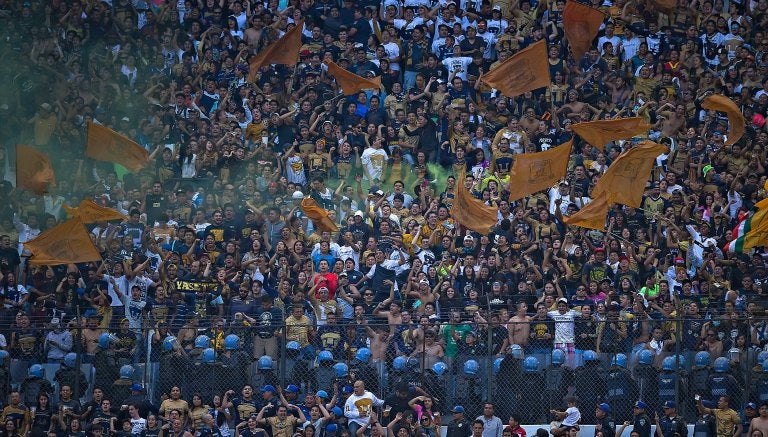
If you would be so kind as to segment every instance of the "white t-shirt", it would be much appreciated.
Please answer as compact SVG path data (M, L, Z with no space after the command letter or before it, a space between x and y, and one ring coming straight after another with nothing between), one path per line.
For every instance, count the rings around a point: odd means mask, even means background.
M384 401L378 398L370 392L366 391L361 395L359 396L353 393L346 401L344 407L344 415L348 418L350 422L354 422L362 426L366 425L370 419L370 413L374 406L380 406L384 404Z
M131 432L133 435L137 435L142 433L146 428L146 423L147 423L146 419L140 417L136 419L130 419L131 425L132 423L132 428Z
M577 425L581 417L580 412L577 407L570 407L565 411L566 417L561 424L564 426L573 426Z
M388 158L387 152L382 149L376 149L369 147L364 150L361 156L361 162L365 167L367 171L367 175L369 175L371 179L381 179L383 174L384 164Z
M450 57L443 60L442 63L446 68L449 76L456 70L461 70L456 73L456 77L460 77L463 81L467 81L467 68L469 64L473 61L473 57L458 56L460 57Z
M555 334L554 343L574 343L575 339L574 330L574 319L580 315L578 311L570 310L562 314L558 311L549 311L548 316L555 321Z

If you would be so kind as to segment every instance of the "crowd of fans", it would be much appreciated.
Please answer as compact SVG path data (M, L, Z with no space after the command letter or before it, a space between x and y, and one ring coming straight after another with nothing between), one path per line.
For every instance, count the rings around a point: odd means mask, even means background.
M729 400L735 409L768 400L768 383L763 391L761 352L768 341L768 280L762 248L750 254L722 253L733 228L766 193L768 90L768 1L682 0L671 10L656 9L654 0L592 1L607 17L590 51L581 59L572 58L562 27L564 0L399 1L249 0L0 0L0 71L6 79L0 83L0 193L0 318L4 401L2 435L157 435L317 435L435 435L435 424L449 424L449 437L520 435L519 419L564 422L552 434L572 433L579 417L570 393L580 397L582 423L597 423L612 412L619 418L653 409L666 413L686 396L686 414L715 412L719 435ZM510 203L511 166L517 154L548 150L571 139L574 122L639 115L653 126L645 137L671 146L651 172L641 208L612 205L604 232L563 225L562 218L590 202L590 188L615 158L643 137L613 142L602 152L576 138L567 177L550 189ZM57 266L31 265L23 244L67 217L62 206L86 198L124 213L127 220L87 226L104 262ZM521 49L546 39L552 85L510 99L477 78ZM132 138L150 152L151 163L140 173L82 158L87 122L104 124ZM14 188L14 143L28 144L51 156L58 184L42 197ZM463 184L486 204L498 207L498 225L486 236L471 231L450 217L456 184ZM298 23L304 23L299 63L249 71L249 59ZM725 115L701 109L701 100L714 92L734 99L748 122L745 136L733 146L724 145L730 130ZM344 96L326 70L329 59L363 77L381 77L382 88ZM339 232L321 232L303 213L299 203L307 196L330 212ZM599 367L603 389L580 385L579 372ZM693 385L695 369L713 365L707 387ZM670 400L660 379L670 370L680 379ZM511 422L506 428L492 421L494 403ZM564 379L538 395L554 368ZM643 392L642 378L657 381L658 393ZM464 422L465 407L484 421ZM80 364L93 365L94 374L78 374ZM694 394L712 408L692 404Z

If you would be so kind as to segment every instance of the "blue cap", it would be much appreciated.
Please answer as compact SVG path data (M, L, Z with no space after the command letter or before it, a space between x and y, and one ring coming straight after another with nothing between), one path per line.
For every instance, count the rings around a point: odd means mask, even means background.
M455 405L451 411L453 413L465 413L465 411L464 407L460 405Z
M751 402L746 405L746 408L748 408L756 410L758 409L758 407L755 402Z
M646 404L642 401L638 401L634 404L634 408L644 409L646 408Z
M271 385L265 385L259 390L263 393L268 392L276 393L277 391L275 387Z
M602 403L598 405L598 409L599 409L604 412L610 414L611 412L611 408L609 404L606 403Z
M663 408L667 409L676 408L676 403L673 401L666 401L663 406Z
M131 388L132 391L143 391L143 387L141 384L135 383L134 383Z
M171 251L173 247L169 244L163 244L161 247L162 250L166 250Z
M343 412L341 408L337 406L331 409L331 412L335 414L338 418L339 417L343 416Z
M286 391L290 393L298 393L299 391L298 387L296 385L292 384L291 384L286 387Z
M328 393L324 390L319 390L318 392L317 390L316 396L322 398L326 399L330 397L329 396Z
M326 433L336 433L337 431L337 425L333 423L326 425Z
M345 385L342 390L343 393L353 393L353 389L352 386L346 385Z

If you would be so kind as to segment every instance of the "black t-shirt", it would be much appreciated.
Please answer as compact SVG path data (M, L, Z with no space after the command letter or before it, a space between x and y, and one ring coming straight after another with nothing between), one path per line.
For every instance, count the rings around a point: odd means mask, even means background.
M4 274L10 272L15 271L20 264L20 258L17 250L13 248L6 249L0 249L0 270Z

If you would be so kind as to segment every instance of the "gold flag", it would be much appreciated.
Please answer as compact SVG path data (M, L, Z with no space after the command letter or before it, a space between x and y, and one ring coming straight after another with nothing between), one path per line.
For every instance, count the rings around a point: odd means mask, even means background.
M743 135L745 131L745 120L742 113L733 101L727 97L713 94L707 97L702 103L703 109L714 110L726 113L730 127L730 131L727 137L725 144L730 145L735 144Z
M56 184L54 172L48 156L40 152L34 148L23 144L16 145L16 186L20 188L24 188L38 195L46 194L50 186L55 188Z
M103 207L97 204L93 201L89 199L85 199L80 202L79 207L71 207L67 205L62 205L69 216L79 218L84 224L88 224L108 221L113 220L125 220L127 217L113 208Z
M547 48L545 40L541 40L515 54L493 69L479 78L484 82L508 97L514 97L529 91L548 86L551 82L550 78Z
M600 177L592 191L592 196L595 197L605 193L611 203L619 203L637 208L640 207L647 180L658 156L668 151L667 146L648 141L644 141L625 153L621 154L608 168L605 174Z
M464 184L465 174L457 175L457 179L453 204L451 208L451 216L459 223L465 227L481 234L488 234L493 227L497 224L498 218L498 208L489 206L473 196L467 189Z
M32 240L23 245L33 253L30 259L31 265L55 265L93 261L100 261L101 257L84 226L78 218L72 218L42 233Z
M144 168L148 163L149 159L149 154L142 146L129 138L105 126L89 122L88 125L87 136L86 155L91 158L102 161L117 163L123 166L132 172L137 172Z
M571 152L573 140L543 152L518 154L511 170L510 191L509 202L520 199L530 194L549 188L566 175L569 158Z
M379 89L381 85L381 77L376 77L372 79L367 79L350 72L342 68L331 61L326 61L328 68L328 73L335 78L337 82L342 89L344 95L351 95L365 89Z
M604 13L596 9L574 0L568 0L563 11L563 29L570 46L574 59L578 63L586 52L592 47L592 43L606 17Z
M594 198L589 204L588 204L571 216L563 216L563 222L570 225L599 230L606 231L605 223L609 204L606 193Z
M298 62L299 52L302 45L301 37L304 21L303 19L296 23L294 28L288 31L279 39L265 48L257 55L249 61L249 69L248 82L254 83L256 75L261 67L266 64L280 64L292 66Z
M677 5L677 0L650 0L655 8L661 11L668 12L676 9Z
M601 120L574 124L572 128L579 136L593 146L602 151L607 143L612 141L630 138L636 135L645 133L652 127L643 118L637 117L630 117L608 120Z
M317 228L322 231L333 232L337 232L339 228L329 217L328 211L321 207L314 199L308 198L303 198L300 204L301 209L308 218L311 219Z

